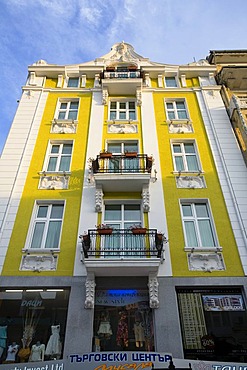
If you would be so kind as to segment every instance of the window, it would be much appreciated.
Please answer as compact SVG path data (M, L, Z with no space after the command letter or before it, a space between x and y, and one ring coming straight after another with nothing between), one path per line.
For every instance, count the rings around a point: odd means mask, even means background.
M42 248L55 249L59 248L60 235L64 208L64 203L41 203L37 205L35 211L35 216L32 229L30 244L29 248Z
M107 148L109 152L113 153L113 157L109 160L108 164L109 168L112 172L121 171L123 171L122 170L127 172L131 171L136 170L140 167L140 163L139 158L134 158L136 157L131 158L120 156L123 154L127 152L134 152L138 153L138 143L133 141L128 141L124 142L116 142L108 143Z
M44 170L50 172L70 171L70 166L72 150L73 144L69 142L65 143L51 143L49 146L49 151L47 157L45 168Z
M112 120L136 120L136 114L135 101L127 101L123 102L115 101L111 101L110 104L110 110L109 119Z
M177 87L178 85L177 86L177 81L175 77L165 77L165 86L169 88L170 87Z
M77 100L73 100L75 101L61 101L59 102L59 106L57 114L57 119L59 120L63 120L67 119L76 120L77 118L78 113L79 101Z
M182 218L185 236L186 247L192 248L203 247L216 247L216 237L212 219L207 201L196 202L182 201L181 206Z
M166 110L168 119L171 120L180 120L178 119L188 120L188 115L185 103L185 101L181 100L178 100L174 101L167 101L165 102L166 106Z
M177 143L172 143L172 149L174 162L175 170L177 171L198 172L200 171L199 161L196 149L195 144L194 142L181 142Z
M74 78L70 77L68 80L67 88L68 87L78 87L79 85L79 77Z

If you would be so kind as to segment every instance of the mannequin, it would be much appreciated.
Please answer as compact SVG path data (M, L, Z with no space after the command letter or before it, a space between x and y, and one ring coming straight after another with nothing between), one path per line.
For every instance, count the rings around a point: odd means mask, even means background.
M14 363L16 359L17 351L18 353L19 345L15 342L11 342L13 343L8 346L8 347L6 360L2 363L8 364L6 363Z
M59 359L61 356L61 348L62 346L60 340L60 325L54 325L52 326L51 327L51 331L52 333L48 341L47 346L45 351L45 355L55 359Z
M43 343L42 345L40 341L37 341L37 343L33 345L31 349L31 353L29 359L30 362L41 361L45 360L44 359L45 350L45 346Z
M7 326L0 326L0 359L2 355L5 348L6 348L7 332Z
M100 318L101 321L100 322L98 333L98 335L101 335L105 337L106 338L110 338L111 334L112 336L112 331L110 322L109 315L108 311L102 311Z

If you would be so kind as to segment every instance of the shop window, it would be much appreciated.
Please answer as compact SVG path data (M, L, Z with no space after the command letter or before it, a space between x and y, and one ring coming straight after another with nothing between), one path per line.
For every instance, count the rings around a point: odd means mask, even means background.
M36 204L34 211L34 219L31 224L30 237L28 237L27 248L50 249L58 249L59 247L61 231L62 223L64 208L64 202L41 202Z
M59 172L68 171L70 170L70 166L72 153L73 143L69 141L66 141L62 142L50 142L48 148L43 170L49 172Z
M130 290L120 289L108 290L96 290L95 300L94 323L94 332L93 351L99 352L102 351L154 351L153 324L152 310L149 307L149 299L147 290L129 289Z
M197 288L193 289L181 289L177 290L181 327L185 359L192 359L239 362L247 363L247 343L246 336L247 318L246 309L241 291L241 289L233 288L221 288L201 289Z
M63 358L63 349L67 316L69 293L69 289L10 289L0 291L0 331L1 337L0 356L2 363L17 362L29 362L58 359Z

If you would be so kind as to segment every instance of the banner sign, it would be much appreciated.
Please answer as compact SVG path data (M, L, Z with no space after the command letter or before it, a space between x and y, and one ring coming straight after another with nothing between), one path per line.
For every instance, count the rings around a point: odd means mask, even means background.
M168 353L144 352L90 352L92 353L72 354L63 360L33 362L26 363L0 364L0 370L7 370L129 370L140 370L144 369L148 370L157 369L168 369L170 362L172 356ZM172 360L175 368L189 368L190 365L193 370L247 370L247 364L245 363L209 361L179 359L173 358Z

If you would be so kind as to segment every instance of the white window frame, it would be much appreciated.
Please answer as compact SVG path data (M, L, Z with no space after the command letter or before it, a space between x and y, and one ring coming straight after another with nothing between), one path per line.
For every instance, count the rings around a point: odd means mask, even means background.
M136 100L134 99L127 99L129 100L123 99L125 100L120 99L118 100L112 99L109 101L109 105L108 110L109 111L108 118L109 121L137 121L137 109ZM135 119L131 118L130 117L130 113L131 111L135 111ZM120 114L121 112L125 112L126 113L126 117L124 118L120 118ZM111 112L112 112L115 111L116 113L116 118L111 118ZM129 103L134 103L135 107L134 109L130 108L129 107ZM126 108L120 108L120 104L122 103L124 103L126 104ZM111 107L111 103L116 103L116 109L112 108Z
M121 223L121 229L124 229L124 226L123 226L126 221L126 223L129 221L124 219L124 206L129 205L139 205L140 207L140 220L133 220L133 224L140 225L140 222L143 226L144 224L143 214L141 202L139 199L134 199L132 200L108 200L104 202L103 213L104 224L109 224L113 225L114 223L117 224ZM121 207L121 220L105 220L105 207L109 205L120 205Z
M173 161L174 169L174 173L201 173L203 172L200 159L199 154L195 140L171 140L171 150ZM188 164L187 157L189 157L190 156L195 156L197 161L198 169L199 170L189 170L188 168ZM178 157L182 157L183 165L184 166L184 170L178 170L176 166L176 163L175 158ZM184 145L186 144L193 144L195 152L193 153L187 153L186 154ZM181 149L181 153L175 153L174 150L174 145L177 145L175 144L180 145Z
M55 115L55 120L60 121L69 121L71 122L76 121L78 120L78 116L79 110L80 101L79 99L75 99L71 98L73 99L59 99L58 101L56 110ZM77 111L76 118L69 118L69 115L71 111ZM71 107L71 103L76 103L74 102L78 103L78 107L77 110L72 108ZM63 118L59 118L59 113L62 113L60 112L65 112L65 117ZM66 104L67 105L66 108L61 108L62 104Z
M138 140L110 140L106 142L107 151L109 146L109 145L113 144L117 144L121 145L121 151L116 153L113 153L113 155L115 154L120 155L125 153L125 144L133 144L137 146L137 154L139 151L139 144Z
M42 172L47 173L62 173L66 172L66 174L70 172L73 153L74 144L72 140L57 141L51 140L53 141L49 141L45 159L43 167ZM70 161L69 170L59 170L60 165L62 157L70 157ZM57 159L56 166L55 170L49 171L48 170L49 161L51 157L56 157ZM70 144L72 145L72 149L70 154L62 153L63 148L64 144ZM58 153L52 153L52 148L54 145L58 145L59 149Z
M63 223L65 211L65 200L36 200L33 209L33 211L26 240L25 247L23 250L23 252L27 251L32 252L47 253L55 251L58 252L60 251L60 246L63 227ZM46 239L48 234L48 228L51 220L61 220L60 235L59 234L58 247L56 248L45 248ZM31 245L35 229L35 225L39 222L43 222L41 221L45 222L45 226L43 232L41 244L41 247L37 248L32 248ZM61 218L53 219L50 218L53 205L63 205L63 213ZM48 206L48 212L46 217L38 217L39 206Z
M79 76L75 77L76 76L69 76L71 77L67 77L67 82L66 80L67 86L65 87L72 89L74 88L75 89L80 87L80 78ZM77 86L69 86L69 80L73 79L71 80L73 80L77 79L78 81Z
M178 76L165 76L164 79L165 87L168 88L175 88L179 87L179 81L177 77ZM167 86L166 80L167 78L171 78L174 79L176 86Z
M180 199L179 201L180 207L181 217L183 229L185 245L185 251L193 251L191 250L200 251L222 250L222 247L220 247L217 235L213 216L210 204L209 199ZM211 230L211 234L214 244L215 245L209 246L203 246L202 241L199 224L199 220L209 220ZM188 246L187 236L186 229L185 225L186 221L190 221L194 224L197 243L197 246ZM201 204L206 205L208 216L200 217L196 216L196 205ZM192 216L184 216L182 205L191 205L192 212Z
M190 120L189 111L187 106L186 99L182 98L167 99L166 97L164 101L167 120L168 121L170 122L175 121L184 121L189 122ZM185 108L182 110L180 111L185 111L186 113L186 118L179 118L179 116L178 114L180 110L178 109L176 103L182 103L180 102L184 103ZM169 112L174 112L175 117L173 118L169 118ZM169 103L173 105L173 108L171 109L167 108L167 103Z

